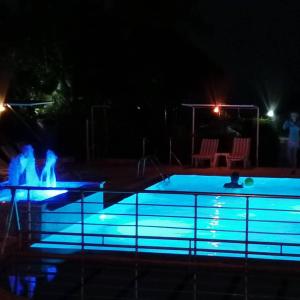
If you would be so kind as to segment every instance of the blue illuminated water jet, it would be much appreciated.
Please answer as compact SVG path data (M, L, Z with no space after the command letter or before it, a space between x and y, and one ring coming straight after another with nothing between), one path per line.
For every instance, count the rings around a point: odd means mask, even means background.
M40 181L41 185L48 187L56 187L56 181L55 166L57 159L57 157L53 151L49 150L47 150L45 164L41 174Z
M8 170L8 184L15 186L22 185L39 186L39 178L37 174L33 147L30 145L26 145L22 147L22 152L11 160Z
M18 186L20 185L35 186L56 187L56 179L55 168L57 157L55 153L51 150L47 150L46 155L45 163L41 173L40 180L37 173L33 147L30 145L25 145L22 149L21 153L12 159L9 165L8 176L8 185Z

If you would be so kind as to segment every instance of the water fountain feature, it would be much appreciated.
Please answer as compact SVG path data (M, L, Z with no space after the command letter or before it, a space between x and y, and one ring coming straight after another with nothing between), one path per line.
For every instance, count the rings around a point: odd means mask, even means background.
M19 186L50 187L52 188L57 186L56 176L55 169L57 158L56 154L51 150L47 150L46 155L44 166L41 173L40 179L36 168L36 162L34 154L34 148L30 145L25 145L22 149L21 153L12 159L9 165L8 172L8 181L6 185L11 186ZM60 194L67 192L64 190L36 190L31 192L31 198L35 200L42 199ZM26 191L22 189L18 189L16 192L16 200L26 199ZM0 191L0 199L2 198L1 196L6 196L10 195L10 191L6 190Z
M13 220L13 214L16 215L16 224L17 231L27 227L38 232L51 232L63 229L67 226L81 221L82 214L98 214L103 208L103 192L90 192L89 189L94 190L98 188L103 188L105 182L76 182L56 181L55 167L58 158L52 150L46 151L46 157L43 169L39 178L35 163L34 150L31 145L27 145L22 148L22 152L12 159L9 168L8 181L0 184L0 191L1 213L8 216L8 221L2 231L6 233L2 244L1 253L3 253ZM37 234L35 238L42 238L44 234ZM87 188L86 192L81 192L79 188Z
M56 181L55 166L57 159L57 157L53 151L49 150L47 150L46 156L46 160L45 165L42 171L40 179L40 182L42 186L51 187L56 187Z
M30 145L26 145L22 147L22 152L11 160L8 171L8 185L18 186L23 184L31 186L39 186L39 178L37 174L33 147Z

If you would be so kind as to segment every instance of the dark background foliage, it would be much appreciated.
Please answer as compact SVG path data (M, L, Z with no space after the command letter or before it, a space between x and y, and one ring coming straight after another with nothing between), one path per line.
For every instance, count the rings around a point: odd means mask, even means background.
M215 103L220 101L232 104L254 104L259 106L264 114L269 105L275 105L283 118L291 109L298 109L299 82L299 43L297 5L278 0L272 1L218 1L178 0L174 1L62 0L45 1L29 0L1 0L0 5L0 23L2 30L0 49L1 95L8 101L54 101L53 105L37 109L16 109L27 121L39 137L35 142L42 148L51 147L63 155L76 155L80 160L85 158L86 120L91 121L91 108L96 105L102 106L95 108L95 154L99 157L138 157L141 153L141 139L146 136L149 141L148 150L159 154L162 158L166 156L169 136L174 139L174 146L182 159L187 161L189 154L191 113L182 108L181 103ZM265 147L278 145L279 125L269 126L262 122L263 143L268 138L272 142L263 144L262 159L266 164L276 163L276 158L264 159ZM10 138L29 139L33 134L11 129L21 123L10 116L3 116L1 126ZM244 133L253 137L253 115L239 121L242 127L252 127ZM209 126L198 136L213 134L214 128ZM231 120L218 120L224 124L236 122L234 115Z

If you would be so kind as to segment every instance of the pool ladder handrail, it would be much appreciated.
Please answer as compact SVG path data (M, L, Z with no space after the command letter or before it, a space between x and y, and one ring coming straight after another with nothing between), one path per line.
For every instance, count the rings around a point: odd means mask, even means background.
M158 171L159 175L162 179L163 180L165 180L169 178L169 176L165 174L162 170L161 165L158 159L155 155L146 155L139 159L137 167L137 177L143 177L145 173L145 170L147 162L150 162L155 168Z

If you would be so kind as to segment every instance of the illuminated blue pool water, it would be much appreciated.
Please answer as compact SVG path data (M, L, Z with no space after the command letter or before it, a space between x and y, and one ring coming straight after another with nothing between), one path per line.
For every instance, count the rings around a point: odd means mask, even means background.
M300 200L284 198L250 198L248 214L249 218L248 227L248 236L246 235L246 197L224 196L198 196L195 210L195 195L140 193L126 198L108 208L86 214L83 225L79 222L69 226L55 234L50 235L43 239L41 243L34 244L33 247L80 249L82 240L85 250L107 250L134 251L137 246L139 252L144 252L178 254L195 254L199 255L237 257L245 257L246 239L248 238L248 257L253 258L300 260ZM148 191L175 191L250 194L257 194L291 196L300 196L300 179L276 178L254 178L254 185L241 189L229 190L223 188L223 184L229 180L227 176L173 175L168 181L158 183L146 189ZM83 229L84 235L83 240L80 235ZM138 208L134 205L138 200ZM195 245L194 237L198 238ZM240 182L245 180L241 177ZM138 216L134 215L137 210Z

